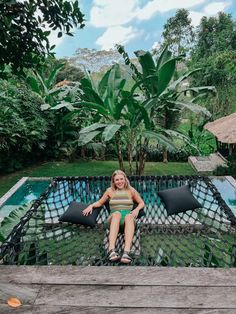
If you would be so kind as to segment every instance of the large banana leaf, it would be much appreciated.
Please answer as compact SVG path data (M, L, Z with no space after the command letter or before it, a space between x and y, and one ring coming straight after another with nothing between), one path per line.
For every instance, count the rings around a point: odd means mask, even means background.
M147 130L150 129L151 125L151 121L149 116L148 113L145 108L142 104L134 103L134 107L136 112L134 116L133 114L131 125L132 128L134 128L140 124L143 121Z
M11 211L8 216L4 217L3 221L0 224L0 242L4 242L12 230L19 222L22 216L24 216L27 211L29 210L32 205L32 202L28 203L28 204L20 206L17 208Z
M155 94L155 90L156 92L158 89L158 76L156 75L150 75L145 78L140 80L132 86L131 93L131 94L135 94L134 93L137 88L142 88L142 86L145 86L146 88L151 94Z
M93 75L89 75L91 74L85 69L85 72L84 70L86 77L86 79L90 82L92 90L93 89L98 95L98 91L97 86L92 76Z
M162 65L158 71L158 95L160 95L166 88L172 79L175 71L176 69L176 58L174 58L169 60Z
M99 105L103 106L103 102L102 98L101 98L96 90L95 91L92 84L87 78L83 78L80 83L80 88L83 92L82 96L81 94L81 99L87 101L99 104Z
M210 93L216 94L217 92L215 86L202 86L198 87L192 87L186 88L181 91L182 92L190 91L196 94L201 93L208 92L212 92Z
M179 100L175 101L167 100L167 104L168 103L176 106L183 107L192 111L193 112L197 113L197 114L201 113L209 117L211 116L211 113L205 108L199 105L195 104L191 102L187 102L177 101Z
M79 134L82 134L91 132L96 130L101 129L107 126L107 124L97 123L95 123L91 125L82 129L83 130L80 130Z
M105 142L111 140L116 133L121 127L121 125L116 124L112 124L107 126L106 127L103 132L102 135L102 137Z
M55 106L51 107L50 106L51 110L58 110L62 108L65 108L69 110L70 111L74 111L75 109L71 103L64 101L62 101L62 102Z
M172 151L176 149L176 147L171 139L163 134L163 130L151 131L147 130L142 133L143 137L150 139L156 140L159 144L165 147L170 151Z
M100 133L102 132L100 131L91 131L93 132L85 133L80 134L79 141L79 145L83 146L84 145L85 145L90 142Z
M157 93L158 91L159 86L158 83L158 78L154 61L150 52L145 52L140 50L140 51L135 52L136 56L137 56L139 61L142 68L143 74L143 78L142 85L145 86L149 93L153 95Z
M108 114L107 110L102 106L96 103L91 102L87 102L83 101L81 102L77 102L72 104L75 106L80 106L81 109L79 110L84 109L88 109L91 110L91 109L96 111L100 114L106 117ZM80 114L80 111L78 110L73 111L76 112L74 113L79 112Z
M187 136L183 134L180 132L168 129L164 131L166 132L164 133L166 133L173 138L179 139L189 145L193 148L200 154L200 152L197 146L192 143L191 139Z
M104 75L98 86L98 91L100 96L103 97L103 96L106 91L108 85L108 81L111 70L110 68Z
M45 83L48 88L49 88L55 83L56 77L57 75L64 66L64 64L59 64L55 65L55 66L51 72L48 78Z
M170 84L168 88L172 90L174 90L178 87L181 82L182 82L194 73L195 73L201 70L201 68L197 68L197 69L190 71L186 73Z
M105 98L104 102L109 110L110 114L114 116L116 109L116 104L118 103L118 99L119 95L125 84L126 80L122 78L120 68L118 64L115 64L112 68L109 74L108 82L106 100Z
M172 53L168 50L168 46L166 46L162 52L159 58L157 59L156 64L156 70L158 71L162 65L170 59L171 59L172 55Z
M156 72L155 64L153 59L151 53L148 51L139 50L139 51L134 52L136 56L137 56L139 61L142 68L143 74L143 78L146 78L147 76L154 75Z
M27 82L30 86L32 90L38 94L40 94L40 87L38 83L38 81L34 76L30 75L28 75L26 79Z

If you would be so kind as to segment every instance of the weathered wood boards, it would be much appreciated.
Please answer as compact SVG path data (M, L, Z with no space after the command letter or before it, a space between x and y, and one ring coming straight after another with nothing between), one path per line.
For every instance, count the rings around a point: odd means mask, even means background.
M0 265L0 314L12 313L12 309L7 305L7 298L11 296L20 298L24 306L17 309L17 313L126 313L161 313L166 314L181 313L185 314L209 313L213 314L218 313L236 313L236 269L183 268L153 267L88 267L66 266L6 266Z

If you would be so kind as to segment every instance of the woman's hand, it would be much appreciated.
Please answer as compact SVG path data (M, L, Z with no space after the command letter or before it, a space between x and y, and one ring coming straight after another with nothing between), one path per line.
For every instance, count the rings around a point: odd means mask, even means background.
M91 205L90 205L82 211L83 215L86 216L90 215L91 214L93 210L93 206Z
M131 215L135 218L137 218L139 213L139 210L135 209L133 211L132 209Z

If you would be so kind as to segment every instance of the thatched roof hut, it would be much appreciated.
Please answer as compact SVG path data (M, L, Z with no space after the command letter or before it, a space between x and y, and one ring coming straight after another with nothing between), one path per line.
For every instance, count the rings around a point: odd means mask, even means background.
M224 144L228 144L229 150L231 154L232 150L236 143L236 113L233 113L229 115L208 123L203 127L210 132L216 137L218 142L220 142Z

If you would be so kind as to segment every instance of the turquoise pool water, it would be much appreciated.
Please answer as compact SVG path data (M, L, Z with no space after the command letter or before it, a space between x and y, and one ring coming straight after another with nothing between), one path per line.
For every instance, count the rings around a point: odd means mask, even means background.
M4 205L0 207L0 218L2 218L9 214L10 212L21 205L23 205L37 199L46 189L49 186L50 182L49 180L38 181L28 180L3 204Z
M36 199L46 190L50 183L49 180L38 181L28 180L14 193L0 209L0 218L2 218L9 214L13 210L21 205L26 204ZM213 178L212 181L219 191L227 204L233 211L236 215L236 190L233 186L227 179L223 178Z
M228 206L234 210L234 213L236 213L236 190L234 187L227 179L223 178L214 178L213 177L212 182L216 187L221 194L222 198L224 199Z

